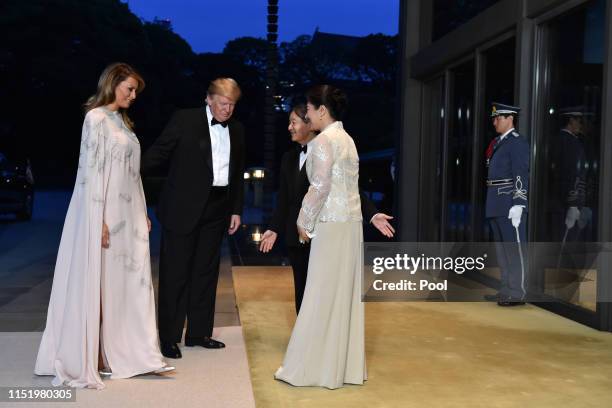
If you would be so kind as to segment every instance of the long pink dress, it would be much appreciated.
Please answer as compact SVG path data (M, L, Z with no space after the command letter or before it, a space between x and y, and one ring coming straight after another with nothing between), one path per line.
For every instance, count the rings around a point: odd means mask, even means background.
M154 291L152 287L146 206L140 175L140 147L136 136L126 127L120 114L100 106L88 112L83 125L78 172L76 182L64 225L57 258L46 324L38 354L35 369L36 375L54 375L53 384L102 389L104 385L98 373L98 349L102 338L102 355L114 378L125 378L153 371L166 366L159 349L155 317ZM101 242L103 220L110 230L110 248L102 249ZM100 325L100 306L104 322Z

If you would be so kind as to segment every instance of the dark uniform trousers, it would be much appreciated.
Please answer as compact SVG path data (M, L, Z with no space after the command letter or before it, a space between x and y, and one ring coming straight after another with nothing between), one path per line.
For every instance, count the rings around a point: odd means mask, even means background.
M229 226L230 210L227 187L212 187L208 200L201 217L194 230L184 235L164 228L161 243L159 286L159 332L161 341L179 343L181 340L185 317L187 317L186 337L197 338L212 336L217 285L219 273L220 253L223 236Z
M504 298L523 299L528 282L527 275L527 220L529 181L529 156L530 149L527 140L513 129L503 140L499 135L494 144L488 170L488 182L486 204L486 216L489 220L494 236L496 251L501 273L501 280L500 295ZM508 216L510 209L515 205L523 205L523 210L517 238L517 232ZM522 244L519 251L519 239Z
M518 240L517 237L517 230L512 224L511 218L503 217L488 218L494 236L497 259L501 270L501 278L500 295L505 298L522 299L525 295L525 289L527 285L527 273L528 269L527 262L526 227L527 219L526 212L523 212L518 230Z

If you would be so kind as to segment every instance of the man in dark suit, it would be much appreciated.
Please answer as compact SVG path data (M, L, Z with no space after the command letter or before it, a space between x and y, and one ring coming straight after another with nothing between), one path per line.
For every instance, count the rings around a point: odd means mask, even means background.
M212 338L216 292L219 271L220 249L225 231L232 235L240 226L243 203L243 178L245 147L243 126L231 116L240 95L240 89L235 81L229 78L220 78L211 82L207 92L207 107L181 110L175 113L161 135L144 155L142 162L142 173L146 174L151 170L169 162L169 174L160 198L157 215L163 228L160 257L158 323L162 354L169 358L182 358L177 344L181 341L185 318L187 322L185 345L212 348L222 348L225 344Z
M301 126L307 124L306 107L300 104L295 106L290 116L289 130L292 135L292 139L300 145L284 153L281 163L280 174L280 183L276 208L272 217L269 228L263 235L260 250L267 252L271 250L279 234L283 234L294 276L295 306L298 313L301 305L306 283L310 247L309 243L300 243L296 224L303 199L309 187L309 181L307 176L305 163L308 153L308 146L315 136L314 132L301 131ZM365 195L361 193L361 207L364 220L369 220L384 235L390 238L393 236L394 230L388 221L393 218L383 213L378 213L376 207Z

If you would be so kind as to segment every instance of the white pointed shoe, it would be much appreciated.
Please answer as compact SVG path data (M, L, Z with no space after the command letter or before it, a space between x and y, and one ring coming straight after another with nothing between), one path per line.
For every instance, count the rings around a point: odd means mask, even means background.
M162 374L167 373L173 371L174 371L177 369L173 366L165 366L153 371L154 374Z
M110 368L104 368L100 370L99 371L99 375L103 377L108 377L112 375L112 370L111 372Z

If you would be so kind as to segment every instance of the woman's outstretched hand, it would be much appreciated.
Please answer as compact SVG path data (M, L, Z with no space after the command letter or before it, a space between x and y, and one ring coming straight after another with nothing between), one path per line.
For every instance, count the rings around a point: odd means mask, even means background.
M382 213L378 213L372 218L371 222L385 237L390 238L394 237L395 230L389 222L394 217Z

